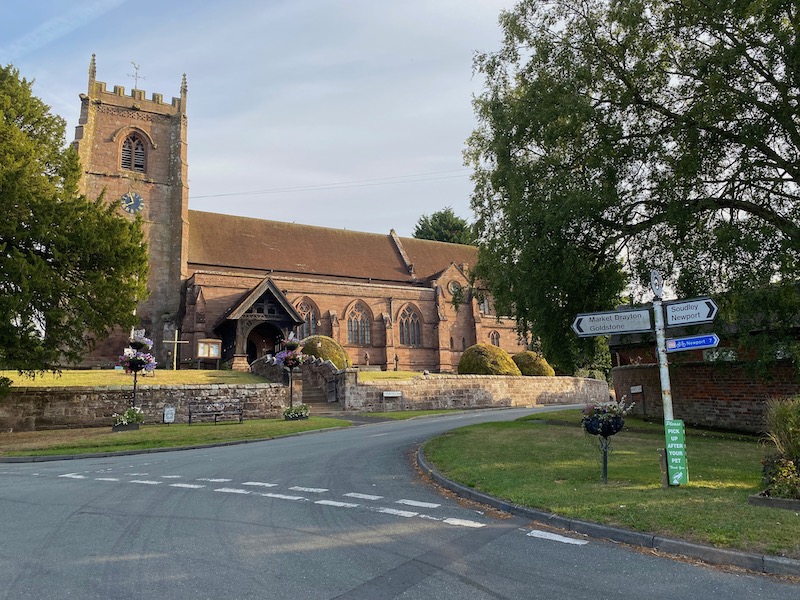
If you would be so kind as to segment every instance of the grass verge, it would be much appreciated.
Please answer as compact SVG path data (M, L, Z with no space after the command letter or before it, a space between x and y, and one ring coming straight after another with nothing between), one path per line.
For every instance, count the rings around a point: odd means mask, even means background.
M313 416L307 420L287 421L272 419L249 420L242 423L232 422L162 425L164 424L144 425L137 431L111 433L111 428L98 428L6 433L0 434L0 457L21 456L43 456L68 455L103 452L130 451L158 448L174 448L235 441L266 439L306 431L352 425L349 421Z
M521 505L550 511L563 516L725 547L800 559L800 513L748 505L747 497L760 491L761 468L760 461L766 450L751 436L718 434L687 429L686 440L690 482L684 486L661 490L658 448L664 446L663 427L636 419L626 418L626 429L612 438L612 449L608 461L608 484L602 484L601 457L596 438L583 433L579 425L580 411L560 411L508 423L494 423L464 427L429 441L425 446L426 457L447 477L486 493Z

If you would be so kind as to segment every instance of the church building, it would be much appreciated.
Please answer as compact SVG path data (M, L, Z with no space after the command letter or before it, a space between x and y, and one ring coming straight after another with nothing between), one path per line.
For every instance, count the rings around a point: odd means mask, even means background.
M74 142L82 165L81 192L91 199L102 195L129 219L141 217L150 252L149 297L141 301L136 313L146 336L152 338L159 367L194 367L224 363L238 370L247 370L253 361L281 350L280 342L292 333L300 339L316 333L333 337L345 348L353 365L402 370L455 372L463 350L476 343L490 343L513 353L525 349L515 330L515 320L494 315L490 296L470 286L470 266L477 262L477 247L400 237L392 230L386 235L303 225L190 210L188 199L187 127L187 83L184 75L178 97L164 103L162 95L135 89L127 94L121 85L108 90L105 83L96 80L95 56L91 58L87 94L81 94L81 111ZM86 365L112 366L125 346L128 334L120 333L98 342Z

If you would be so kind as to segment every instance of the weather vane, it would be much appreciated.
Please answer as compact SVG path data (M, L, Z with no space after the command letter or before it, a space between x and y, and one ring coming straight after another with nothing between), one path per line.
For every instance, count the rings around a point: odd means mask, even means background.
M138 91L138 83L139 79L147 79L144 77L139 75L140 64L138 66L135 62L131 61L132 66L133 65L135 72L135 74L130 74L127 76L133 77L135 81L134 89Z

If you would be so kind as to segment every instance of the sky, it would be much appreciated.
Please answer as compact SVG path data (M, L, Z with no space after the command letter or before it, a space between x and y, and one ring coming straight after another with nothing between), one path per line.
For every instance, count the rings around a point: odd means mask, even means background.
M66 142L72 142L79 115L79 94L86 92L91 54L96 54L97 80L124 87L128 95L139 72L138 89L162 94L166 103L179 95L182 74L187 76L190 209L350 230L411 236L420 218L448 207L470 222L471 170L464 165L462 153L468 137L477 125L471 101L483 89L483 79L472 71L474 53L500 49L499 14L514 7L515 0L160 0L0 0L0 64L13 64L27 80L34 80L33 92L67 121Z

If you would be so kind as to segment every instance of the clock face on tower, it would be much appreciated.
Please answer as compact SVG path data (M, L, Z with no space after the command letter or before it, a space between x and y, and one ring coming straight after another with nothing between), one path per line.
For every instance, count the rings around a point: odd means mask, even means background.
M142 196L135 192L127 192L122 196L120 200L122 208L127 212L131 214L135 214L141 211L144 207L144 200Z

